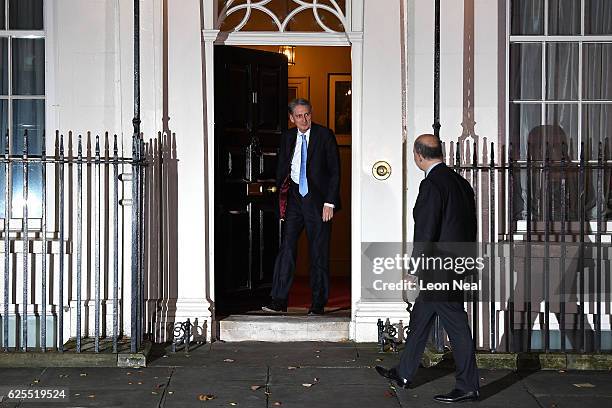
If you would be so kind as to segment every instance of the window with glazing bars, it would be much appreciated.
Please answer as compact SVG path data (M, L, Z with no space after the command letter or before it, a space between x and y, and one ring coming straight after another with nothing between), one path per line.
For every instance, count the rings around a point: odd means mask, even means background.
M0 154L4 156L8 134L9 152L12 156L23 156L24 144L24 131L28 131L28 155L40 156L42 152L42 144L45 121L45 43L43 9L43 0L0 0ZM28 168L28 212L30 217L41 217L41 206L42 168L40 163L31 163ZM21 218L23 201L23 166L19 163L13 163L10 170L11 208L10 218ZM1 165L0 170L0 217L6 218L5 192L7 187L5 180L5 166Z
M587 168L582 190L580 192L577 166L582 152L587 165L595 165L601 150L604 160L612 160L612 0L508 0L508 142L512 143L511 159L527 164L528 156L534 167L530 175L525 168L517 172L514 187L514 219L523 220L530 214L532 220L543 220L547 210L552 213L551 220L560 220L562 202L566 203L566 221L579 220L580 193L586 194L584 220L597 219L598 194L604 220L612 220L611 169L608 164L600 173L596 168ZM544 186L543 170L536 169L546 157L558 166L551 169L547 176L549 186ZM543 195L546 190L550 191L549 208L544 208ZM562 172L559 164L564 157L568 164L567 172ZM566 198L561 197L561 180L565 180ZM604 178L598 186L598 177ZM528 200L527 190L531 192Z

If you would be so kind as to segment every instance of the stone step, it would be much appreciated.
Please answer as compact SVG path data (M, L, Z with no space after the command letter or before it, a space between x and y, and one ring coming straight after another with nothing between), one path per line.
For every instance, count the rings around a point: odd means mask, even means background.
M337 342L348 341L349 335L350 316L327 315L319 316L289 315L231 315L218 321L218 339L226 342L249 341L280 342L309 341L316 341Z

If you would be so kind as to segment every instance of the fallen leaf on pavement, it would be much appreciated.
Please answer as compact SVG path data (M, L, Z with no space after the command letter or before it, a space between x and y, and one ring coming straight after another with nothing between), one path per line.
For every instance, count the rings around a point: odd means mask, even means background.
M253 385L250 387L252 391L255 391L261 388L263 386L259 385Z
M222 361L226 362L231 363L235 361L236 360L229 358L227 358Z
M573 385L579 388L593 388L596 386L590 383L575 383Z
M198 397L199 400L202 401L206 401L210 400L215 399L215 396L211 394L200 394Z
M92 394L87 397L91 398L95 398L95 394Z

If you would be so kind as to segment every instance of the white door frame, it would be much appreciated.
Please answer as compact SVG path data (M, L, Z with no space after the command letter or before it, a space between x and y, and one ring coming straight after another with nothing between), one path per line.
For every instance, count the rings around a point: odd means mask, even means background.
M221 32L213 28L216 23L212 17L207 18L204 23L206 28L202 32L205 98L205 116L206 166L207 230L207 291L208 297L213 303L215 298L214 289L215 251L214 232L215 228L214 159L215 134L214 129L214 45L283 45L306 46L351 46L352 98L351 189L351 291L352 321L354 322L357 303L361 296L361 177L363 171L361 158L362 122L363 35L363 0L353 0L350 15L346 17L353 31L339 33L319 32L300 33L294 32ZM215 1L205 1L209 11L204 16L216 16ZM213 310L211 327L214 327L215 314ZM350 337L354 339L354 334L351 330Z
M363 50L362 33L352 33L337 35L322 33L320 37L311 34L305 35L297 35L289 33L232 33L225 38L219 39L221 35L218 31L204 32L206 71L206 112L207 120L206 124L207 142L207 174L210 181L214 180L214 145L215 141L214 128L214 45L222 44L227 45L290 45L313 46L351 46L352 102L352 123L351 154L352 160L351 175L351 246L352 306L355 310L355 302L360 296L360 280L361 214L361 196L360 185L361 163L361 136L362 122L361 118L362 98L362 54ZM208 244L210 298L214 301L214 187L213 183L209 183L207 196L209 201L208 221Z

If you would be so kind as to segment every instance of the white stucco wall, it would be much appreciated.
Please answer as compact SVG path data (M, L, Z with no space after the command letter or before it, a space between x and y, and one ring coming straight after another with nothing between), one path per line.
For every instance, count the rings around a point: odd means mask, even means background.
M176 269L178 295L177 312L179 317L209 317L206 296L214 296L207 287L206 206L205 93L203 89L202 18L200 0L181 0L181 7L169 5L167 17L168 39L167 96L163 91L163 0L141 1L141 103L142 129L147 138L162 129L163 103L167 97L170 130L177 136L177 256L169 270ZM47 127L52 129L121 133L128 148L131 140L133 107L132 32L132 3L115 0L64 0L46 3L50 19L48 49L48 78ZM402 163L400 33L400 0L365 0L363 30L363 63L362 136L360 142L361 159L353 168L359 172L361 195L361 218L352 220L354 228L360 228L361 241L400 242L402 227ZM431 131L433 119L433 3L429 0L409 0L408 63L408 113L409 151L416 135ZM475 106L476 132L482 137L498 139L498 1L475 0ZM441 91L441 135L444 140L456 139L461 133L463 80L463 2L442 0ZM368 328L354 330L354 338L359 341L373 340L375 317L405 316L403 302L383 306L362 305L361 314ZM410 160L408 171L408 232L412 236L411 211L422 175ZM379 160L389 161L393 173L386 181L377 181L372 175L372 165Z
M384 242L401 241L401 191L402 183L401 168L402 164L401 97L400 40L399 0L383 0L374 2L365 1L364 18L363 89L362 178L362 218L361 223L362 241L367 242L380 241ZM379 160L385 160L391 165L392 171L391 175L387 180L379 181L372 176L372 165Z
M177 249L175 255L165 261L161 274L174 275L163 279L172 281L173 292L178 293L163 309L163 319L170 321L186 319L199 317L200 321L210 315L206 298L205 198L204 183L205 156L203 130L204 101L202 83L201 5L199 0L181 0L181 6L176 8L164 0L140 1L141 93L141 128L146 142L163 129L164 103L166 99L170 131L176 134L177 176L169 181L177 190L176 218L171 228L176 230L178 242L165 243ZM91 131L93 136L108 131L111 135L117 133L123 142L123 155L131 156L133 105L133 3L116 0L63 0L46 2L47 40L47 129L59 129L63 134L72 129L75 135ZM124 293L129 294L130 270L128 244L124 261ZM125 243L130 243L130 207L126 207L124 234ZM167 30L167 68L163 64L164 41L164 26ZM124 306L124 321L129 323L129 301ZM122 184L129 199L131 183ZM48 138L48 148L53 147L53 140ZM164 3L168 3L167 13L164 17ZM164 75L167 82L167 94L164 90Z
M410 98L408 114L410 153L416 136L423 133L433 133L433 73L434 7L433 2L425 0L411 0L409 8L409 90ZM476 133L481 139L486 136L489 141L498 139L498 24L498 2L483 0L475 0L474 29L474 105L476 127ZM463 83L464 13L463 2L451 0L441 0L440 109L441 139L446 142L455 141L462 134L463 106ZM418 193L418 185L424 176L411 159L408 169L408 207L412 209ZM411 238L414 225L411 213L408 222L408 231ZM499 78L503 84L504 78Z

